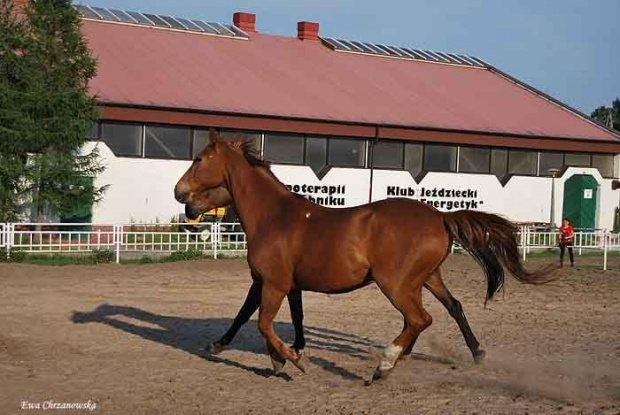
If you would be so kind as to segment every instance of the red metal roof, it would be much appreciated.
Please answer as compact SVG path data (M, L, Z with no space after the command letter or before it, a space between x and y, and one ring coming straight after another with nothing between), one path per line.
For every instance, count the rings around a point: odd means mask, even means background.
M551 102L492 70L336 52L319 42L256 33L248 40L242 40L84 20L83 30L93 53L99 60L98 74L90 86L101 102L121 104L332 121L398 126L611 141L618 141L619 137L561 106Z

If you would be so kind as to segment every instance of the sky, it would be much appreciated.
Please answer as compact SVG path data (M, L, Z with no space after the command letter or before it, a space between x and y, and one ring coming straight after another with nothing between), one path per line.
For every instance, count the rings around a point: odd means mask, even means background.
M182 0L154 2L146 0L79 0L84 4L230 23L234 12L245 11L257 14L257 30L263 33L296 36L296 23L302 20L318 22L323 36L472 55L483 59L499 69L589 115L598 105L610 106L612 101L620 96L620 0L383 0L379 1L355 0Z

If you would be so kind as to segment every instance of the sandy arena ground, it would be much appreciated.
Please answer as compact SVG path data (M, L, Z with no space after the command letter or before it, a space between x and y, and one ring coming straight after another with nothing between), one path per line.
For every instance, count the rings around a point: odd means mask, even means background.
M402 319L374 285L345 295L303 294L311 369L304 375L288 363L283 376L272 376L263 341L254 320L244 327L229 349L214 358L204 353L204 346L222 336L241 304L251 281L244 259L145 265L66 266L0 265L0 414L26 413L19 406L42 404L50 400L60 403L96 402L96 414L283 413L364 413L368 414L399 413L573 413L620 414L620 279L620 257L611 259L617 270L604 272L591 267L564 270L560 281L544 286L526 286L509 279L504 292L484 310L485 281L479 268L467 255L452 255L443 266L445 282L464 307L469 320L488 355L484 365L474 365L455 322L435 299L425 293L425 304L435 323L420 336L414 356L401 361L388 379L365 388L362 379L370 373L382 348L400 332ZM286 342L292 342L293 332L287 306L278 314L276 330ZM582 263L600 264L601 258L577 258ZM552 259L529 260L529 267Z

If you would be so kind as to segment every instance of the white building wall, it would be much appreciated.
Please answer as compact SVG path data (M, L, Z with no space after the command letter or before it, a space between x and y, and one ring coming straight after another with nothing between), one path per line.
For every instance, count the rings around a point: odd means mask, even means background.
M93 223L110 224L128 224L132 222L141 223L170 222L171 218L183 212L183 206L176 201L173 193L174 187L180 178L191 165L191 161L145 159L139 158L116 157L105 143L101 142L97 144L106 170L96 180L95 186L110 185L101 202L93 208ZM96 145L90 142L89 146Z
M407 171L376 170L372 171L372 201L391 197L406 197L431 203L443 212L467 208L500 214L516 222L529 222L550 223L552 178L515 176L503 187L494 175L454 173L429 173L417 184ZM191 161L162 160L116 157L104 143L99 143L99 149L107 169L96 181L97 185L111 184L102 202L93 209L93 223L140 223L166 222L183 212L183 206L174 200L173 189L178 180L191 165ZM348 207L368 203L371 197L370 192L371 171L367 169L351 168L332 168L322 179L318 179L309 166L272 165L272 170L277 177L294 191L327 206L338 207ZM574 174L591 174L599 184L598 194L597 227L612 229L614 210L619 204L620 191L611 191L611 180L602 178L596 169L586 168L570 168L560 177L555 179L555 215L556 225L560 223L562 216L564 182Z

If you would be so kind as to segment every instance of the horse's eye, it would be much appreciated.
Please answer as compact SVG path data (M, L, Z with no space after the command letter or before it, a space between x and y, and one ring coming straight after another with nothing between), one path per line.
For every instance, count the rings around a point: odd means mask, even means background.
M198 163L202 161L202 158L200 157L196 157L193 161L194 163Z

